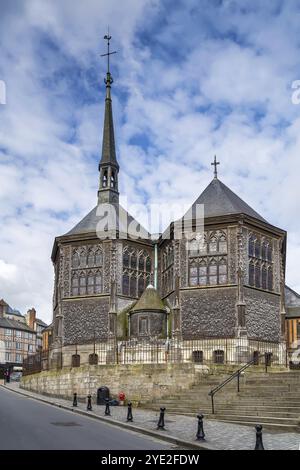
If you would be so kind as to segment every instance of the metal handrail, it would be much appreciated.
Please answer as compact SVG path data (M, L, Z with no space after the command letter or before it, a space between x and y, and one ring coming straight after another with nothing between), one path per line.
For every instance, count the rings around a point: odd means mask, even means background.
M237 388L238 394L240 391L240 376L242 372L252 365L257 362L260 358L265 357L265 370L267 374L267 369L270 364L268 360L267 362L267 357L268 353L264 353L264 354L259 355L247 363L242 366L241 368L236 371L224 381L216 387L210 391L208 395L211 396L212 408L212 413L213 415L215 411L214 404L214 395L225 386L229 383L235 378L237 377Z

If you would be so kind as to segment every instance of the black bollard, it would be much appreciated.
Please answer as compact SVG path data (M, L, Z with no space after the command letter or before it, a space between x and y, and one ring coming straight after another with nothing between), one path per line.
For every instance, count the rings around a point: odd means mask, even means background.
M131 422L133 421L132 408L132 404L130 401L128 404L127 420L127 422Z
M106 416L110 416L111 414L110 412L109 399L106 399L106 403L105 414Z
M204 441L205 439L205 435L203 425L203 420L204 416L201 414L197 416L198 420L198 427L196 436L197 440L201 440Z
M73 407L77 407L77 393L74 393L73 398Z
M255 450L265 450L263 445L262 432L262 425L257 425L255 426L256 432L256 443L254 451Z
M163 407L161 408L160 409L160 414L158 423L157 428L157 429L164 430L165 422L164 423L165 408Z
M87 410L91 411L92 410L91 395L88 395L87 399L88 397L87 406Z

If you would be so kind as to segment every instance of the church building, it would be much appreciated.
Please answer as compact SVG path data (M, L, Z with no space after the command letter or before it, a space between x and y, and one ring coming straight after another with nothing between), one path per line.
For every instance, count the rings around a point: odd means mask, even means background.
M109 68L105 79L106 91L102 151L99 167L99 188L95 207L71 230L55 239L52 254L55 276L53 302L53 344L63 346L78 344L96 339L104 341L112 337L123 340L134 338L178 338L182 340L194 338L245 338L279 342L285 338L285 299L286 232L268 222L222 182L219 178L215 158L213 178L192 206L188 216L178 221L188 220L189 236L176 237L177 221L165 228L170 236L166 237L162 234L155 239L119 204L119 175L120 169L116 152L112 106L112 78ZM197 234L195 218L197 205L204 205L204 231ZM110 220L114 223L103 228L103 221L111 208Z

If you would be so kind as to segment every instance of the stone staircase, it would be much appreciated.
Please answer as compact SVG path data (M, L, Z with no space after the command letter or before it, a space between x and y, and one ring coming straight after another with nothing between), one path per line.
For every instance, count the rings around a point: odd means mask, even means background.
M211 405L211 399L208 394L210 390L218 385L228 377L228 375L213 375L203 376L201 383L184 392L179 392L175 395L158 400L142 404L144 408L159 410L160 406L166 406L166 413L194 416L200 412L207 418L230 423L249 425L261 424L265 427L285 431L300 432L300 371L284 372L259 373L247 372L240 378L240 393L237 393L237 380L235 379L227 385L215 395L215 414L212 414Z

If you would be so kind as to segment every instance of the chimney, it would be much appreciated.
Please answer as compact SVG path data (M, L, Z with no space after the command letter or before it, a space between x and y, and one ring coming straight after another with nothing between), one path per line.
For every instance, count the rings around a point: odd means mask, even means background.
M27 311L26 320L26 321L28 325L31 329L35 329L34 328L36 317L36 310L33 308L32 308Z
M5 313L6 313L8 304L2 299L0 301L0 318L3 318Z

